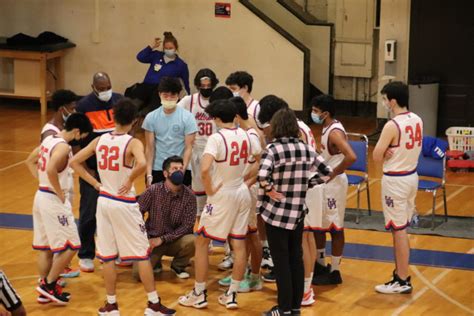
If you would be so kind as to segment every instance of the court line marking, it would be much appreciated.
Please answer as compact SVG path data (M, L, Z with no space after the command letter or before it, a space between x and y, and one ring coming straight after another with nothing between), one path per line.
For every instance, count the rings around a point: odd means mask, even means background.
M29 154L31 152L24 151L8 150L6 150L0 149L0 152L15 153Z
M468 312L469 313L474 315L474 310L472 310L468 307L464 305L453 299L449 296L437 288L435 285L441 281L446 275L452 271L452 269L446 269L440 273L434 278L432 282L426 279L418 269L414 266L410 266L411 269L415 274L425 285L420 291L417 291L413 297L402 305L391 314L393 316L397 316L399 315L412 304L422 296L430 289L447 300L451 303ZM474 248L472 248L466 253L473 254L474 252Z
M446 202L450 201L450 200L458 195L462 192L467 189L467 186L462 186L454 192L450 194L448 194L446 198ZM426 215L430 215L433 213L433 209L432 207L422 214L420 214L424 216ZM443 200L439 203L437 203L437 205L434 211L435 211L445 205ZM440 192L440 195L437 195L437 197L440 196L442 197L442 189Z
M23 160L19 162L13 164L6 167L0 168L0 172L5 171L12 168L22 164L25 163L26 159L24 160Z

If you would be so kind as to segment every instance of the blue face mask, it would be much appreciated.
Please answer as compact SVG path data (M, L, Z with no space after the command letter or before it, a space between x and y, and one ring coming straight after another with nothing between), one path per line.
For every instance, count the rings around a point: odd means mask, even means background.
M183 183L184 179L184 173L181 171L180 170L173 172L169 177L170 181L175 185L180 185Z
M313 112L311 112L311 117L314 123L317 124L323 124L324 119L321 119L320 115L316 114Z

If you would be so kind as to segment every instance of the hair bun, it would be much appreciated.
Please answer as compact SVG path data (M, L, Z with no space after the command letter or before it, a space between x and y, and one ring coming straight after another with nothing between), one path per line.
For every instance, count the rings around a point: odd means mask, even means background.
M165 32L163 33L164 37L173 37L173 36L172 32Z

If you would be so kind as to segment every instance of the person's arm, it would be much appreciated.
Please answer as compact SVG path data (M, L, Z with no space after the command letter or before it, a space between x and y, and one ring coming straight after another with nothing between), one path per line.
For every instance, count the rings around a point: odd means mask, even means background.
M97 176L97 172L94 170L89 168L86 162L84 161L82 164L82 165L86 170L89 174L91 174L95 179ZM81 146L79 145L73 145L72 147L71 145L73 155L75 155L81 150Z
M135 162L132 171L126 181L122 185L119 189L118 194L121 195L127 194L130 190L136 178L145 172L147 165L145 157L144 152L143 144L137 139L132 139L129 144L129 147Z
M45 132L41 134L40 140L41 142L47 137L53 135L57 135L57 132L54 130L46 130Z
M274 159L273 152L269 148L262 156L260 166L257 177L257 182L258 180L260 186L264 189L266 195L267 195L272 199L276 201L280 201L286 197L281 193L275 190L272 176L274 168Z
M146 187L150 186L153 178L152 175L152 169L154 160L155 150L155 135L153 132L145 130L145 141L146 147L145 147L146 169Z
M39 153L40 147L36 147L29 155L27 159L26 158L25 163L28 169L33 176L34 178L38 179L38 166L37 166L39 158Z
M99 191L100 189L101 183L97 181L97 179L87 171L83 164L87 159L95 154L95 149L99 140L99 137L97 137L83 149L78 152L70 161L70 165L78 175L92 186Z
M183 69L180 77L183 81L184 87L188 95L190 94L189 77L189 72L188 67L186 63L183 63Z
M392 143L396 138L398 133L398 129L393 122L390 121L385 124L380 137L374 149L373 154L373 160L376 162L382 162L386 158L390 158L392 154L390 147Z
M152 206L152 197L153 199L152 189L154 188L150 187L147 189L139 196L138 201L139 209L142 214L143 215L148 212L150 215L150 210Z
M183 155L183 158L184 170L186 170L191 159L192 154L192 150L196 135L196 133L192 133L185 136L185 147Z
M63 204L65 201L65 196L63 191L60 185L58 174L58 170L62 168L62 166L65 162L70 151L69 145L65 143L58 143L54 148L51 154L49 162L46 167L46 171L48 179L50 183L56 194Z
M182 215L182 222L171 232L165 234L159 237L162 239L163 243L167 243L172 242L178 239L187 234L192 234L196 218L196 210L197 206L196 197L192 193L184 208Z
M213 161L214 161L214 156L213 156L209 153L204 153L201 160L201 176L204 188L207 196L212 196L222 187L222 183L218 184L218 185L215 189L212 184L211 174L210 174Z
M144 63L151 63L153 60L154 51L152 50L156 47L147 46L138 53L136 57L139 62Z
M256 183L257 181L257 177L259 169L260 159L261 161L261 156L259 155L254 155L255 161L255 162L251 164L251 168L250 168L248 173L245 175L244 180L247 186L249 187Z
M329 136L329 143L334 145L344 157L343 161L337 166L335 167L333 171L336 176L342 173L355 162L357 158L354 152L348 142L346 136L342 131L338 130L333 130Z

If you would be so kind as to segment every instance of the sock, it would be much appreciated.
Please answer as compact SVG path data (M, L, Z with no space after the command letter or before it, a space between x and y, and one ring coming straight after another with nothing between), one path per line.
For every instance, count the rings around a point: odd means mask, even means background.
M148 301L154 304L159 303L159 301L160 301L158 296L157 291L155 291L147 293L148 299Z
M116 295L106 295L106 299L108 304L115 304L116 302Z
M311 273L309 277L304 279L304 293L306 293L310 290L311 286L312 279L313 277L313 273Z
M339 270L339 266L342 258L342 256L331 256L331 272L336 271L334 270Z
M264 247L268 248L269 247L268 242L268 240L262 240L261 243L263 248L266 248Z
M259 273L255 274L256 273L251 273L250 275L250 279L253 281L258 281L260 279L260 275Z
M231 293L236 292L238 291L239 287L241 281L236 281L238 280L231 279L231 283L229 287L229 289L227 293Z
M322 265L325 266L326 266L325 259L325 248L321 249L317 249L317 262Z
M206 282L195 282L195 286L194 287L196 294L200 295L205 289L206 291Z

